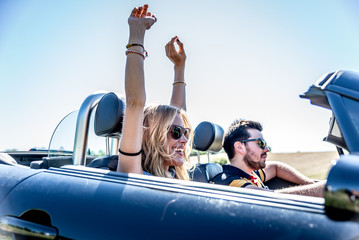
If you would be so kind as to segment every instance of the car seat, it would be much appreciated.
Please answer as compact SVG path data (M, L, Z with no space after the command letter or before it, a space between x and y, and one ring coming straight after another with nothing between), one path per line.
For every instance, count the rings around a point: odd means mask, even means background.
M119 139L121 135L125 105L124 101L121 96L120 96L115 93L111 92L104 95L99 102L96 110L94 122L94 131L97 136L106 137L108 141L110 137ZM110 151L106 150L108 155L96 158L87 165L87 167L101 168L104 169L116 170L117 166L118 159L118 155L110 155ZM116 153L118 149L118 143L116 147Z
M222 148L222 141L224 133L223 128L220 126L211 122L205 121L199 124L194 131L193 148L198 151L206 151L208 158L210 153L219 152ZM209 158L208 159L208 163L200 163L200 155L198 154L199 159L199 163L192 169L188 172L192 181L206 182L209 183L212 181L213 177L223 171L222 166L217 163L213 163L209 162Z

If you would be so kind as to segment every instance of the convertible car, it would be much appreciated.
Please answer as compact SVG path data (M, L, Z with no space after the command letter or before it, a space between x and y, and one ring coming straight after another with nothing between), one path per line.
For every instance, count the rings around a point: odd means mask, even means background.
M46 156L34 157L25 161L19 161L21 154L9 153L0 153L0 237L7 239L183 239L318 239L359 239L359 155L359 73L348 71L337 71L324 76L305 93L301 97L309 100L314 105L326 108L333 113L330 120L328 135L323 139L333 144L338 148L338 159L329 173L323 198L284 194L211 184L211 178L221 170L221 166L215 163L199 164L189 172L193 181L186 181L134 174L127 174L114 171L117 165L117 150L121 132L124 104L123 98L115 93L98 93L88 96L82 104L79 110L71 113L62 120L54 131ZM196 127L193 148L202 151L215 152L220 150L223 130L220 126L210 122L202 122ZM273 189L288 184L276 178L276 182L269 183Z

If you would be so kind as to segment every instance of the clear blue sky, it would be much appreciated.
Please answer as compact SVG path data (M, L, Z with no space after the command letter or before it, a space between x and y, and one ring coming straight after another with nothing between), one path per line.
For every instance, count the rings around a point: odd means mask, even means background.
M168 103L172 87L173 75L172 65L165 55L164 46L171 37L178 35L184 44L187 55L186 71L188 112L194 127L202 121L211 121L220 125L225 129L236 117L261 121L264 126L263 134L275 152L316 151L336 150L330 144L321 142L328 129L330 111L311 105L308 100L299 99L300 95L323 74L341 69L359 70L359 2L354 0L306 0L298 1L276 0L199 1L187 0L182 1L84 0L21 0L1 0L0 5L0 108L1 112L0 129L0 151L11 148L26 149L33 147L47 147L52 133L59 121L69 112L80 107L82 101L91 93L102 90L124 93L125 46L128 39L127 17L133 7L148 3L151 11L158 17L158 21L146 34L145 46L150 55L145 62L147 103Z

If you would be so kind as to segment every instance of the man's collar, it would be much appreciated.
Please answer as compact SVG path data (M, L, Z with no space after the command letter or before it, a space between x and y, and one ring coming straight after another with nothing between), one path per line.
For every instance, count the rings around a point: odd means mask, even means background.
M233 175L238 175L242 177L249 178L251 175L245 172L239 168L234 166L230 164L227 164L222 166L223 167L223 171L228 174Z

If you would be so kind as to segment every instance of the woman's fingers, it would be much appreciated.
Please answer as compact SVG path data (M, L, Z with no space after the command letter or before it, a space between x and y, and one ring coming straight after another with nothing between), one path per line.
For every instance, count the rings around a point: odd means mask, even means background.
M136 14L138 10L137 6L136 8L133 9L130 16L132 17L136 17Z
M148 5L146 4L143 6L136 7L132 10L131 15L132 17L141 18L147 17L151 17L151 13L149 12L148 11ZM152 16L155 20L156 22L156 18L153 14Z
M147 16L148 5L146 3L143 7L143 8L140 14L140 17L144 17Z
M129 20L129 24L140 23L144 24L144 25L147 30L151 28L151 27L157 20L156 16L152 14L148 10L148 6L146 3L144 6L140 6L133 9L131 13L128 22Z
M176 40L179 47L179 53L183 53L184 51L183 44L179 39L178 37Z
M186 56L183 46L183 43L180 41L178 36L175 36L165 45L166 55L175 65L177 64L181 64L185 62ZM178 47L178 52L175 47L175 43L177 43Z

